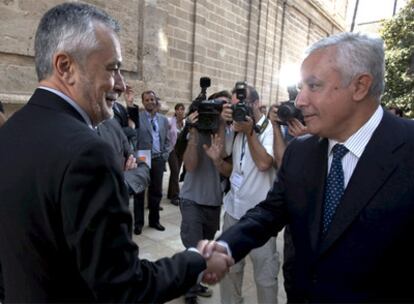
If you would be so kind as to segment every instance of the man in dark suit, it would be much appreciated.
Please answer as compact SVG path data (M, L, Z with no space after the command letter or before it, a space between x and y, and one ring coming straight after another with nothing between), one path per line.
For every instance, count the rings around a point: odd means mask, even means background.
M124 181L127 187L129 194L135 194L144 191L149 182L149 168L145 162L139 161L137 162L134 156L134 152L126 135L116 119L112 118L104 121L97 126L97 130L99 134L104 140L110 144L116 154L117 158L119 161L119 168L123 171L124 177ZM127 202L129 205L129 196Z
M178 253L171 258L164 258L154 262L139 259L137 247L131 237L131 217L126 201L127 192L114 151L95 131L95 127L102 121L111 117L113 103L126 88L120 70L122 58L120 45L117 33L119 29L117 22L104 12L92 6L78 3L65 3L52 8L43 16L36 33L35 42L35 63L40 84L27 104L10 119L0 130L0 142L5 146L0 151L0 261L4 283L5 302L129 302L165 302L184 293L189 287L193 286L204 269L215 269L221 278L230 259L223 263L217 255L206 261L198 252L206 243L199 243L199 248Z
M152 91L146 91L141 94L143 104L145 111L139 112L138 150L145 150L150 151L151 156L150 181L147 192L147 197L149 213L148 216L149 227L156 229L160 231L165 231L165 226L161 225L159 212L160 208L160 202L162 198L162 190L163 178L166 162L169 156L170 146L168 134L169 126L168 119L163 115L158 112L158 103L156 94ZM134 196L134 234L140 234L144 223L144 209L145 191Z
M226 243L236 261L244 257L251 249L261 246L272 236L276 235L286 224L290 225L295 251L294 271L291 302L394 302L403 301L414 302L414 294L412 290L412 276L414 272L412 237L414 230L414 123L394 116L383 110L380 105L380 96L383 90L384 64L383 40L353 33L343 33L323 39L312 46L301 66L301 89L295 103L302 110L308 131L315 136L293 140L286 150L278 176L265 201L249 211L239 223L222 234L218 243L213 242L207 247L206 256L212 249L225 251Z
M135 150L137 149L137 140L138 142L136 126L134 122L134 120L138 121L138 109L133 109L136 113L136 118L132 119L129 114L130 114L129 108L128 106L128 110L120 103L119 102L115 102L113 107L114 117L114 118L118 123L121 127L129 142L132 149Z

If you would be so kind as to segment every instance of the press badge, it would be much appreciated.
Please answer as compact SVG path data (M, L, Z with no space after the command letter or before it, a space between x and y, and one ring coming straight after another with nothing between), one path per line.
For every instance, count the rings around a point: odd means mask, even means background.
M231 175L230 180L232 186L235 190L239 190L242 184L244 179L243 175L237 172L235 172Z

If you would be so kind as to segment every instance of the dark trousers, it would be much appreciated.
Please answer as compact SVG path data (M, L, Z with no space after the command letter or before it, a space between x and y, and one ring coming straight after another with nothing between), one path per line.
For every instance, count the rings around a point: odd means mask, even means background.
M180 202L180 209L182 216L182 220L180 230L180 234L183 245L187 248L192 247L197 247L198 242L203 239L207 239L209 240L214 239L215 233L219 230L220 222L220 216L221 206L204 206L190 200L182 199ZM184 298L191 298L196 297L200 288L200 284L196 284L187 291Z
M296 302L293 291L293 277L295 257L295 249L293 243L289 225L286 225L284 232L284 259L282 268L283 270L284 281L284 285L287 297L287 303L292 303Z
M0 301L3 302L4 300L4 286L2 273L1 264L0 265Z
M170 170L170 175L168 187L167 198L170 199L176 199L178 198L180 189L179 188L179 175L182 163L182 159L178 157L176 150L175 149L170 153L169 157L168 162Z
M147 195L149 214L149 225L153 225L160 222L159 221L160 218L159 213L160 202L162 197L162 182L165 166L165 162L163 158L159 157L151 160L150 178L150 182L148 188ZM134 224L135 228L142 228L144 224L144 213L145 191L139 193L134 196Z

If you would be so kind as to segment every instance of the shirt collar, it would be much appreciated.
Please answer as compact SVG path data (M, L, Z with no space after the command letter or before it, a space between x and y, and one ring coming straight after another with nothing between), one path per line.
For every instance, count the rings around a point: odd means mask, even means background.
M148 120L151 120L153 118L156 118L158 114L157 112L155 113L153 117L151 115L148 111L144 111L145 114Z
M365 148L372 136L375 130L378 126L383 116L383 110L381 106L379 106L374 113L366 123L356 132L351 136L343 143L346 148L353 154L357 157L360 158L365 149ZM328 154L329 156L334 145L339 142L334 140L330 139L329 140Z
M51 92L59 96L60 97L73 107L81 116L87 124L90 129L95 130L95 126L94 128L91 120L85 111L73 100L62 92L55 89L43 86L39 86L38 88Z

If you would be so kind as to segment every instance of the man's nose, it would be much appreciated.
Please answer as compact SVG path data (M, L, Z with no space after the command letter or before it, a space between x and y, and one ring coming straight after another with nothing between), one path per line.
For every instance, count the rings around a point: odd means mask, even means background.
M125 92L126 88L126 84L123 76L122 75L120 71L118 71L115 76L114 90L118 93L120 94L124 92Z
M306 103L306 98L305 94L303 90L302 90L300 91L299 91L295 100L295 105L297 108L301 108L305 106L306 106L307 102Z

